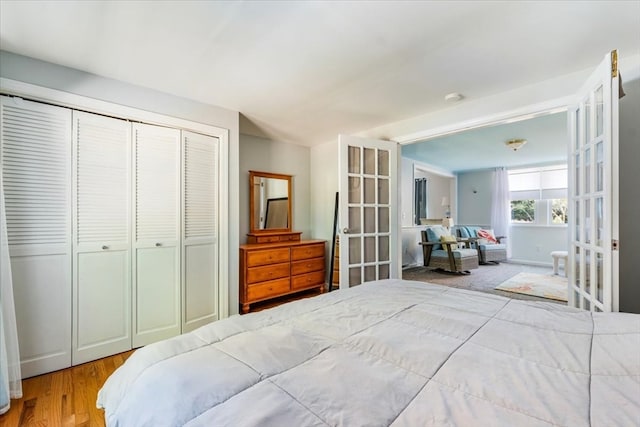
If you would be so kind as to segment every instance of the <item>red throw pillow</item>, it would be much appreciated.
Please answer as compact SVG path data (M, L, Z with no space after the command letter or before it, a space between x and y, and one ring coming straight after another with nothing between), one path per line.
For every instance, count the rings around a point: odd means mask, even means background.
M479 238L483 238L488 240L489 241L494 243L498 243L497 239L495 237L492 232L491 232L487 230L482 229L478 230L477 235Z

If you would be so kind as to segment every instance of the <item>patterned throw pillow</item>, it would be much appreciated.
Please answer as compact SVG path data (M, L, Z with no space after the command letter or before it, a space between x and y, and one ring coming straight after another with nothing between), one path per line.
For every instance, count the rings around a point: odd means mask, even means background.
M478 238L482 239L486 239L489 242L494 243L498 243L498 242L494 235L492 230L488 230L480 229L477 233Z

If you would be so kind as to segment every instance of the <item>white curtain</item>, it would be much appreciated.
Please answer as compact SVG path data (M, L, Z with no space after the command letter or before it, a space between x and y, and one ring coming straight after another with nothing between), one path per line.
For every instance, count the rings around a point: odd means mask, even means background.
M10 404L10 398L22 398L22 389L19 352L14 301L13 296L12 279L7 235L4 192L0 185L0 414L8 412Z
M492 194L491 225L496 236L507 236L507 256L510 257L510 241L509 237L510 215L510 198L508 176L507 168L499 168L494 171Z

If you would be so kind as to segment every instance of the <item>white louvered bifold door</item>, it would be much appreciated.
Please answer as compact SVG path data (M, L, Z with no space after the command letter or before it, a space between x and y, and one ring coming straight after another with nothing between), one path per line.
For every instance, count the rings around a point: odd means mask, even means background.
M2 270L11 267L17 322L22 374L24 378L71 366L71 237L70 190L71 110L63 108L2 96L0 119L1 134L0 155L2 171L0 178L5 197L8 242L10 253L10 266L1 265Z
M180 334L180 192L180 130L144 124L133 124L134 162L134 223L133 278L133 346L137 347Z
M130 251L131 125L127 121L86 113L73 111L73 189L74 265L73 278L74 288L73 351L73 365L131 349L131 292Z
M218 279L218 204L219 142L218 138L203 135L182 130L183 168L183 191L182 260L183 290L182 331L187 332L219 318L218 307L219 288Z

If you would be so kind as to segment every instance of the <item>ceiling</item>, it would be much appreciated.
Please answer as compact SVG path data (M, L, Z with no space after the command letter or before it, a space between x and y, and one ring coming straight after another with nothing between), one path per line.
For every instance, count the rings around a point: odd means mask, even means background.
M517 167L552 164L567 161L567 112L562 112L506 124L479 128L427 141L402 146L402 156L407 157L452 172L458 172L499 167ZM506 140L526 139L527 143L515 152L506 146Z
M509 1L85 1L25 1L1 0L0 5L0 49L241 112L241 132L309 146L335 140L340 132L350 134L445 108L444 94L456 91L465 94L465 102L595 66L607 51L617 48L622 56L640 54L640 1Z

